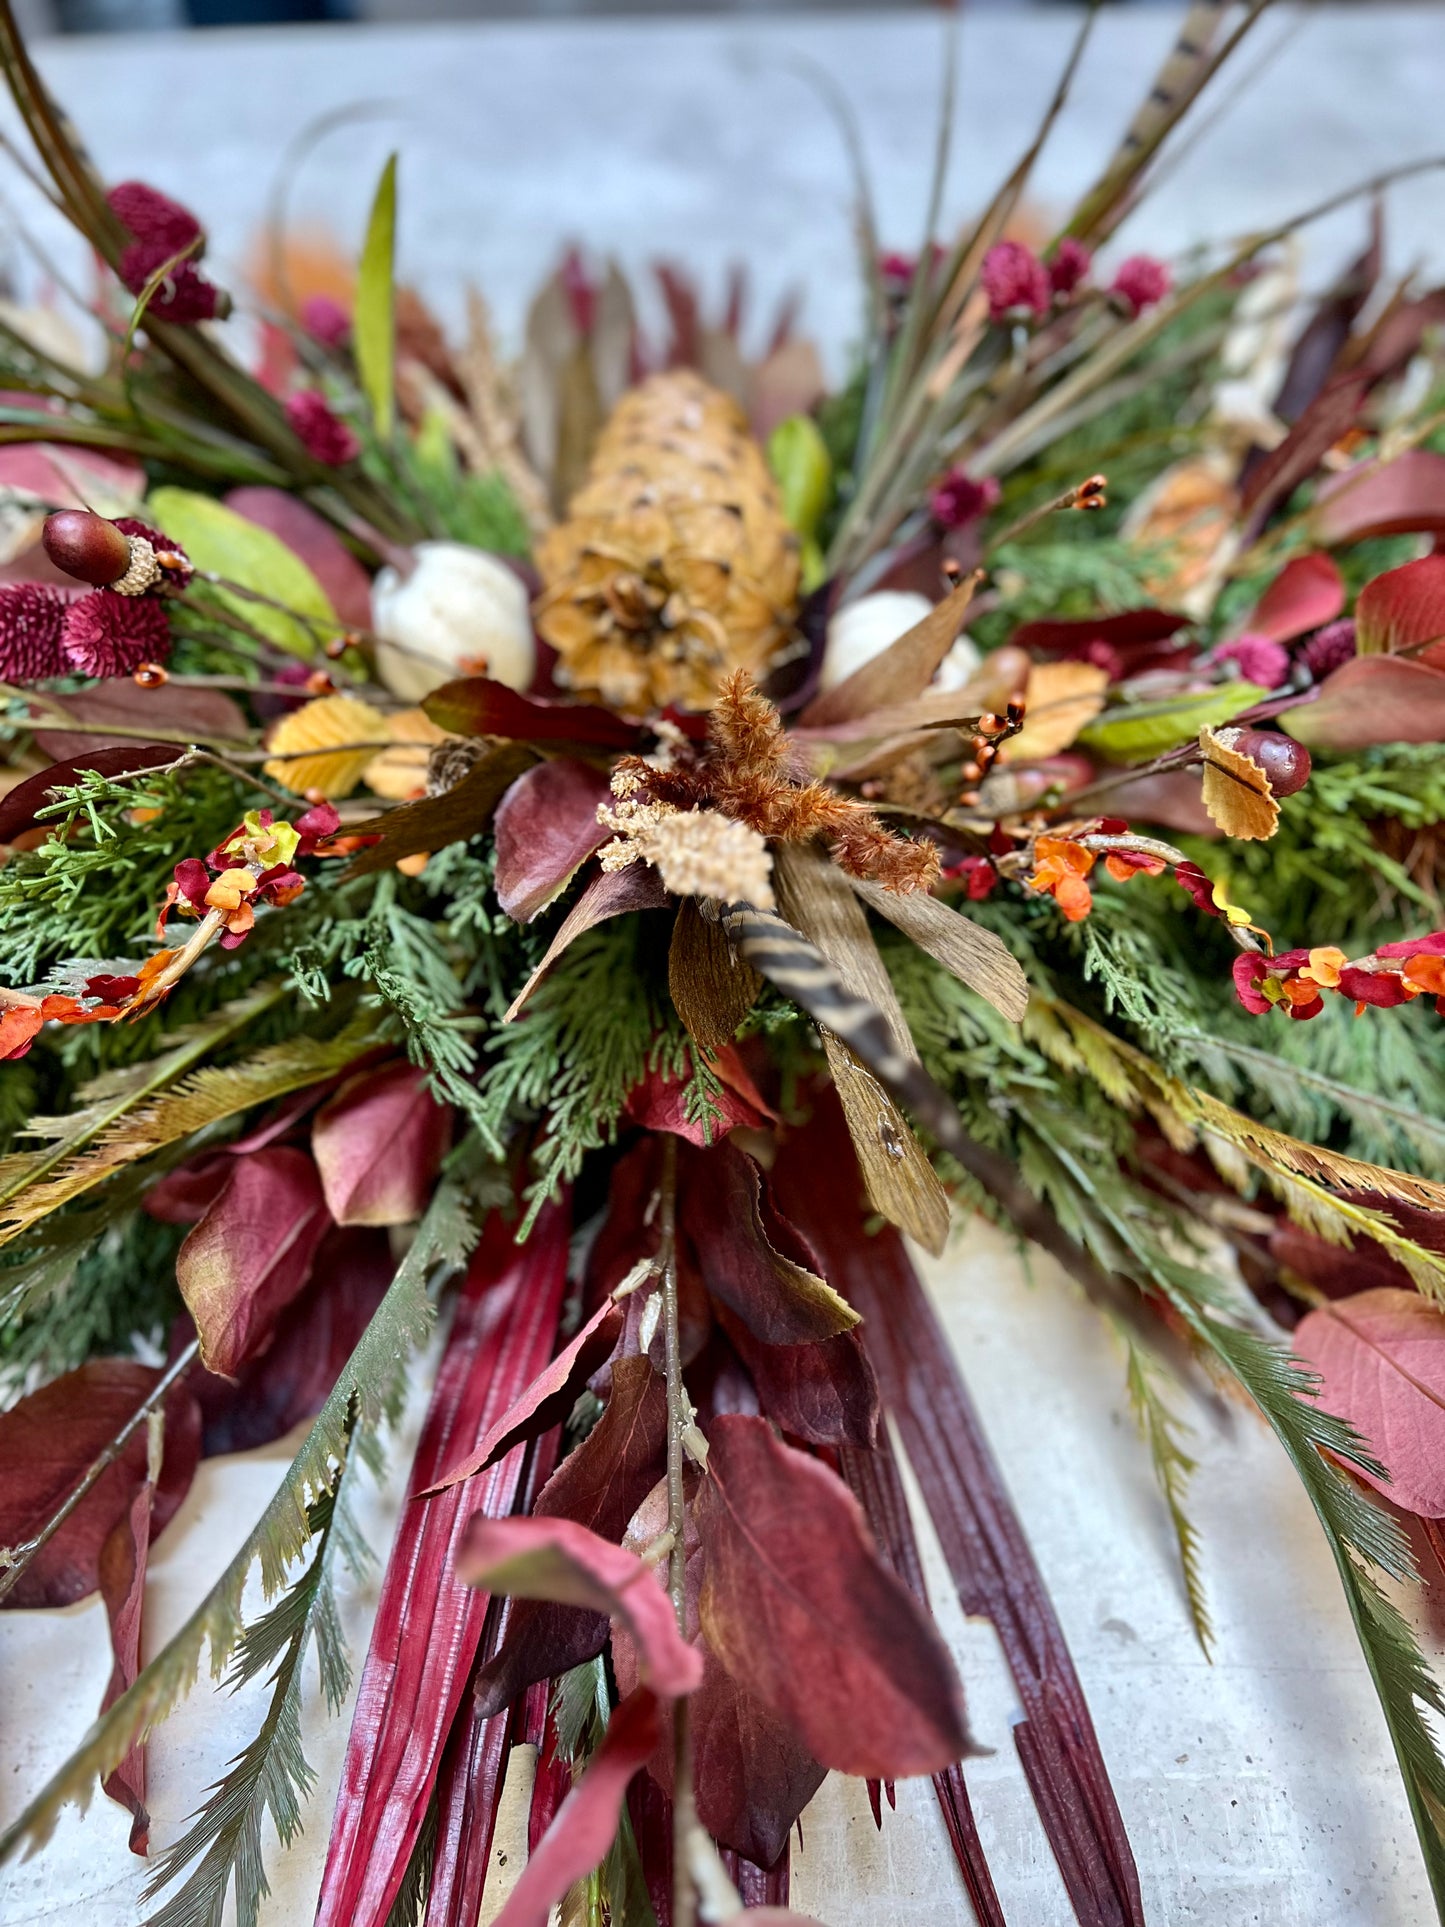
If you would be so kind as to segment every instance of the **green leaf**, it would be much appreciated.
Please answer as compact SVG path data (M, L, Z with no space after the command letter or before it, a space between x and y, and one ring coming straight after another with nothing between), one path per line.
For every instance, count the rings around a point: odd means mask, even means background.
M318 645L343 629L320 583L304 562L282 540L208 496L175 487L160 487L148 497L147 512L156 525L182 546L197 569L223 577L237 589L208 586L208 592L245 624L296 655L314 656Z
M378 438L389 440L394 428L395 298L394 273L397 155L392 153L383 168L370 213L359 266L353 328L354 347L361 385L371 410Z
M1110 711L1081 731L1077 742L1113 762L1129 762L1158 755L1195 737L1202 727L1221 725L1268 696L1270 691L1249 682L1234 681L1215 689L1158 702Z
M790 527L805 539L814 537L833 494L832 459L817 423L807 415L793 415L779 423L767 441L767 461L779 488L783 514Z

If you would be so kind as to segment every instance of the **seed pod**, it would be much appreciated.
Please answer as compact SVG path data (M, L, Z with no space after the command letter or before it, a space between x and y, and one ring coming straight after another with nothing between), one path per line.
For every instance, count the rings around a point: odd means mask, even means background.
M86 510L62 510L50 515L45 522L42 534L43 546L51 561L64 572L93 586L105 587L121 579L130 567L131 550L129 537L112 522Z
M1249 727L1233 732L1231 747L1254 761L1264 771L1275 797L1288 797L1303 788L1311 773L1312 763L1310 753L1305 746L1281 732Z

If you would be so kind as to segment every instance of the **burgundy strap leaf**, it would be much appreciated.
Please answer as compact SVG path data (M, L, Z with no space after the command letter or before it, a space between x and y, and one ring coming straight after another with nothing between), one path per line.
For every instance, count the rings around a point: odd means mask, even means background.
M22 1546L48 1522L104 1450L135 1415L160 1380L161 1372L130 1359L95 1359L51 1382L0 1415L0 1545ZM4 1598L5 1608L65 1607L97 1590L102 1549L117 1523L124 1520L147 1477L147 1427L142 1423ZM180 1382L166 1397L163 1459L149 1524L152 1538L164 1528L188 1492L200 1452L200 1413L191 1392Z
M1445 534L1445 455L1424 449L1413 449L1382 465L1364 463L1322 482L1310 512L1308 525L1313 539L1329 547L1382 536L1418 532Z
M622 1308L609 1300L604 1302L562 1351L551 1361L485 1435L472 1453L442 1476L428 1492L440 1491L484 1470L515 1444L534 1437L566 1419L591 1376L612 1353L623 1324Z
M639 1688L615 1708L601 1746L568 1796L493 1923L493 1927L546 1927L551 1907L563 1897L574 1882L600 1865L616 1834L628 1785L656 1746L660 1731L658 1702L646 1688Z
M527 697L487 677L470 677L453 681L432 692L421 705L432 722L445 731L464 736L494 736L551 746L572 744L618 751L641 749L646 739L642 728L599 706Z
M176 1280L197 1327L203 1364L213 1373L231 1376L267 1342L282 1311L302 1290L329 1219L316 1167L304 1152L282 1145L234 1161L226 1185L184 1241L176 1259Z
M1102 640L1118 652L1132 670L1135 666L1133 656L1163 643L1189 625L1189 617L1182 613L1143 607L1105 617L1045 619L1024 624L1015 629L1010 638L1011 645L1035 653L1079 656L1093 643Z
M405 1507L384 1578L346 1753L315 1927L384 1927L417 1841L487 1617L488 1597L458 1581L453 1568L470 1513L478 1508L501 1516L510 1510L522 1477L520 1449L491 1469L480 1489L459 1487ZM510 1405L551 1354L565 1281L570 1215L566 1204L546 1206L525 1247L514 1244L511 1226L494 1213L468 1269L413 1466L409 1490L414 1499Z
M467 1583L503 1595L570 1605L601 1613L623 1623L639 1655L642 1680L661 1696L672 1698L690 1693L701 1681L701 1657L683 1639L670 1603L647 1565L634 1553L603 1539L570 1519L555 1518L490 1519L474 1515L458 1557L457 1572Z
M1366 377L1353 373L1336 377L1310 401L1283 441L1266 455L1248 475L1242 491L1243 508L1249 513L1251 530L1260 528L1272 510L1315 470L1322 456L1354 425L1369 385Z
M452 1111L433 1097L427 1073L403 1060L349 1078L317 1114L312 1127L312 1148L330 1215L341 1225L395 1226L414 1222L423 1212L451 1137Z
M1059 1622L982 1432L955 1359L899 1236L888 1226L870 1237L864 1228L867 1206L840 1110L820 1096L811 1125L786 1140L771 1177L781 1205L821 1252L828 1275L863 1315L867 1346L887 1411L896 1424L966 1613L993 1621L1032 1730L1019 1748L1057 1860L1065 1873L1082 1866L1101 1871L1105 1886L1079 1918L1088 1927L1142 1927L1143 1915L1135 1864L1093 1725Z
M1445 671L1421 661L1390 655L1356 656L1325 676L1318 699L1289 710L1281 720L1291 735L1313 749L1358 749L1391 742L1434 743L1445 741Z
M143 1599L155 1487L147 1479L136 1492L126 1513L115 1524L102 1547L99 1563L99 1584L108 1617L114 1666L99 1709L103 1714L134 1682L140 1669ZM148 1851L150 1818L146 1805L146 1749L144 1740L132 1748L116 1769L102 1782L104 1792L133 1815L128 1845L133 1853L144 1857Z
M858 1775L891 1778L936 1771L961 1756L968 1744L960 1688L947 1649L908 1588L879 1560L854 1497L827 1466L781 1443L763 1418L728 1416L715 1420L709 1442L708 1474L694 1503L705 1562L699 1612L705 1637L728 1671L770 1708L793 1723L820 1764Z
M1345 606L1346 591L1333 557L1319 552L1299 556L1288 563L1263 594L1246 623L1247 632L1285 643L1337 618Z
M637 861L620 870L595 874L586 884L553 937L542 958L504 1016L503 1022L513 1022L563 953L582 933L617 915L666 907L668 897L657 870L647 862Z
M1332 1302L1308 1313L1294 1333L1295 1351L1321 1376L1320 1405L1354 1425L1388 1473L1388 1480L1357 1467L1350 1468L1381 1493L1409 1511L1428 1518L1445 1517L1445 1315L1414 1291L1382 1287Z
M40 826L34 813L56 801L53 790L74 786L86 771L113 777L174 762L181 752L176 744L130 743L123 747L81 749L72 760L56 762L12 787L0 801L0 843L10 843L23 834Z
M66 714L85 729L67 729L59 723L35 729L35 741L44 754L90 768L89 756L103 750L116 754L134 752L138 731L154 730L171 736L166 761L174 762L183 749L174 737L230 739L239 745L247 742L249 727L245 714L232 697L219 690L174 683L154 689L144 688L127 678L114 678L86 687L63 698Z
M498 807L495 820L496 858L495 890L503 910L518 922L529 923L560 894L579 868L613 833L598 822L597 807L612 800L608 779L602 772L572 759L560 758L533 765L512 784Z
M632 1515L660 1475L666 1446L666 1398L662 1380L645 1357L616 1359L611 1370L611 1391L601 1419L580 1446L568 1455L539 1495L533 1516L572 1519L603 1538L619 1544ZM552 1603L517 1601L508 1635L495 1659L479 1669L476 1686L478 1708L485 1716L507 1707L523 1688L598 1655L607 1642L608 1622L600 1613ZM468 1487L449 1487L442 1500L470 1501Z

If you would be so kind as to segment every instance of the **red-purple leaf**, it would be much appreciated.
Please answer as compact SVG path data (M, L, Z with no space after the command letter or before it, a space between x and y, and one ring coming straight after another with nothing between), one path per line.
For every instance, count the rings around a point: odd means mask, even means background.
M1285 712L1279 723L1294 737L1312 749L1355 749L1393 742L1424 743L1445 742L1445 671L1415 660L1386 655L1355 657L1326 676L1318 699Z
M282 1310L297 1296L309 1276L312 1260L329 1221L317 1169L306 1153L282 1145L234 1161L226 1185L181 1246L176 1261L176 1280L197 1327L203 1363L209 1371L230 1377L264 1346Z
M139 1487L127 1511L116 1521L101 1550L98 1569L99 1585L108 1617L114 1666L99 1709L103 1714L134 1682L140 1669L143 1600L151 1525L154 1488L148 1480ZM146 1806L146 1746L141 1740L102 1783L105 1793L132 1814L129 1849L142 1857L148 1852L150 1818Z
M504 1016L503 1022L513 1022L566 949L583 933L614 916L666 907L669 898L655 867L639 860L617 871L596 873L586 884L556 932L542 958Z
M73 787L87 770L106 776L117 776L174 762L181 752L175 744L133 743L123 748L96 748L82 751L74 760L58 762L15 785L0 800L0 843L8 843L38 826L35 812L55 802L54 789ZM53 818L42 827L54 828Z
M380 1229L331 1227L314 1255L309 1283L281 1315L268 1348L241 1368L234 1380L196 1373L194 1387L203 1417L203 1456L242 1451L269 1443L319 1411L390 1283L395 1267L386 1233Z
M1421 647L1445 639L1445 555L1432 554L1375 577L1359 594L1355 612L1357 649L1360 655L1416 653L1416 659L1445 668L1445 645L1439 651Z
M662 1379L645 1357L616 1359L611 1369L611 1391L601 1419L580 1446L565 1458L536 1500L534 1517L574 1519L602 1538L619 1543L631 1517L660 1474L666 1439L666 1398ZM548 1603L518 1601L502 1650L476 1676L477 1707L486 1716L507 1707L523 1688L598 1655L607 1642L607 1621L601 1614ZM470 1497L462 1485L440 1496L449 1501Z
M715 1142L740 1125L756 1129L776 1120L774 1114L757 1089L733 1046L726 1046L707 1062L722 1083L713 1114L707 1120L689 1109L693 1083L690 1076L669 1077L652 1068L628 1096L623 1115L631 1123L653 1132L670 1131L698 1147Z
M880 1561L856 1501L835 1474L818 1461L782 1444L763 1419L735 1416L715 1420L709 1442L708 1474L694 1506L705 1560L699 1612L705 1638L729 1672L766 1705L794 1725L820 1764L865 1777L897 1778L936 1771L963 1755L968 1743L960 1689L947 1649L909 1589Z
M1032 652L1072 657L1081 654L1090 644L1101 640L1116 649L1132 667L1131 656L1165 642L1190 624L1185 614L1144 607L1105 617L1069 619L1045 619L1023 624L1011 634L1010 645Z
M523 1454L517 1450L483 1476L480 1488L457 1488L405 1506L382 1586L343 1768L315 1927L383 1927L412 1857L486 1620L488 1597L460 1583L452 1569L470 1514L478 1508L496 1516L510 1511L520 1484ZM565 1282L570 1211L560 1203L544 1209L526 1246L515 1245L511 1226L494 1213L468 1270L414 1461L409 1490L414 1498L433 1482L448 1460L484 1433L550 1355Z
M547 1927L550 1911L574 1883L602 1862L616 1834L628 1785L656 1746L661 1725L656 1698L642 1687L615 1708L601 1747L562 1805L493 1923L493 1927Z
M816 1445L871 1447L877 1436L879 1408L877 1385L857 1331L849 1331L820 1343L766 1343L752 1336L742 1322L723 1313L720 1320L753 1380L762 1414L790 1435Z
M1337 566L1329 555L1317 552L1302 555L1289 562L1264 592L1245 625L1248 633L1284 643L1336 619L1345 606L1346 591Z
M755 1336L770 1345L797 1345L832 1338L858 1324L857 1314L812 1270L775 1249L763 1227L760 1177L757 1165L734 1145L725 1142L689 1154L681 1161L678 1218L699 1275L710 1294L737 1315Z
M639 1657L642 1680L657 1694L670 1698L688 1694L701 1682L701 1657L682 1638L670 1603L650 1568L634 1553L602 1539L569 1519L540 1517L491 1520L479 1514L473 1517L458 1558L457 1573L469 1584L505 1595L566 1605L604 1614L623 1623Z
M226 506L246 520L276 536L304 562L319 583L337 616L348 627L365 629L371 625L370 577L330 524L293 493L274 487L246 486L232 490L223 498Z
M137 741L134 732L153 729L174 736L227 739L245 743L248 731L245 715L231 696L220 690L172 682L153 688L141 687L128 678L115 678L85 687L62 698L66 711L76 722L94 726L84 732L55 725L36 729L36 743L47 755L84 764L86 755L101 747L127 749ZM181 754L182 744L172 743L169 761Z
M1445 456L1426 449L1413 449L1382 465L1364 464L1323 481L1309 515L1310 536L1322 544L1334 546L1382 536L1416 532L1445 533Z
M1405 1267L1374 1240L1359 1237L1346 1247L1322 1238L1281 1217L1268 1237L1270 1256L1319 1293L1332 1298L1346 1298L1381 1286L1410 1291L1412 1283Z
M146 490L146 474L138 461L73 444L53 444L40 440L10 444L0 449L0 487L55 509L93 509L103 501L105 514L125 514L138 505ZM44 417L37 415L37 433L44 433Z
M485 677L469 677L448 683L426 697L422 705L429 718L441 729L464 736L497 736L551 746L573 744L620 751L641 748L646 739L643 729L602 707L524 696L505 685Z
M34 1537L75 1489L92 1464L132 1418L159 1381L160 1372L130 1359L95 1359L43 1387L0 1415L0 1544L16 1548ZM143 1423L19 1579L3 1603L8 1609L68 1606L97 1589L102 1546L147 1479L147 1428ZM152 1538L164 1528L189 1489L199 1454L200 1418L195 1399L181 1383L165 1399L164 1451L150 1525Z
M312 1126L312 1147L327 1205L336 1223L344 1225L392 1226L413 1223L425 1207L451 1137L452 1112L433 1097L426 1072L400 1060L376 1070L363 1071L349 1079L319 1111Z
M147 1214L159 1222L175 1225L196 1225L215 1203L234 1173L234 1161L229 1148L205 1153L165 1175L144 1194L142 1204Z
M1379 1287L1311 1310L1293 1334L1295 1351L1321 1376L1320 1406L1350 1421L1391 1476L1387 1481L1354 1467L1371 1485L1409 1511L1431 1518L1445 1517L1445 1315L1414 1291Z
M566 1419L594 1372L611 1355L623 1325L622 1307L605 1300L557 1357L551 1361L484 1436L475 1449L443 1475L429 1491L440 1491L484 1470L514 1445L536 1436Z
M598 822L597 808L612 798L605 774L570 758L558 758L532 766L512 784L498 807L495 820L497 898L503 909L518 922L530 922L562 891L578 869L612 834Z
M1366 377L1353 372L1334 378L1309 402L1283 441L1271 450L1248 472L1242 491L1243 507L1249 514L1251 528L1259 528L1277 505L1314 472L1324 454L1354 425L1369 385Z

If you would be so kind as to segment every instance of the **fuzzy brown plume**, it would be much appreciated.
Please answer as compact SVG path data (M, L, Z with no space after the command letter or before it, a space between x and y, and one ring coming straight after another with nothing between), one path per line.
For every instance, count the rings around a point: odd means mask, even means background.
M708 754L700 763L661 770L640 759L624 759L619 767L653 798L685 808L710 806L749 825L769 841L801 842L824 837L841 868L899 893L928 889L937 881L941 863L936 846L927 840L910 841L889 833L869 805L843 796L821 781L803 781L779 714L743 669L728 675L711 712Z

